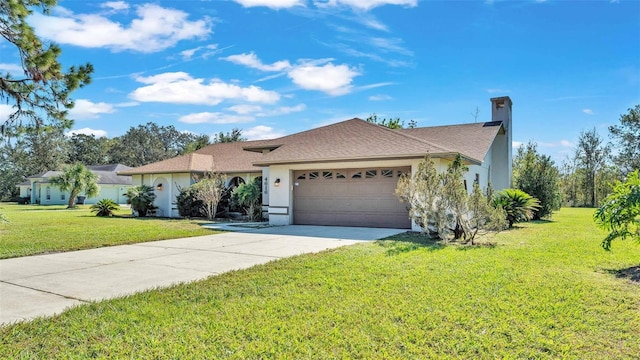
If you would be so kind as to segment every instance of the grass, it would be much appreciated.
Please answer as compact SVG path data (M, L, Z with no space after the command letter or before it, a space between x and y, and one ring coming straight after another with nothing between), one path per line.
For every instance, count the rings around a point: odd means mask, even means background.
M66 251L135 243L157 240L213 234L217 232L200 227L197 221L129 217L130 210L121 210L116 212L117 217L97 217L90 212L89 205L81 206L67 211L66 206L51 206L21 205L1 203L0 212L6 216L8 223L0 224L0 259L53 252Z
M489 239L495 246L468 247L433 243L406 234L396 239L367 243L311 255L304 255L214 277L198 282L78 307L57 316L0 328L0 354L7 358L137 358L143 359L214 358L256 359L269 358L299 359L356 358L444 358L637 359L640 349L640 285L615 276L616 271L638 265L640 261L640 246L631 242L617 242L610 253L599 248L604 233L593 226L590 209L562 209L551 222L528 223Z

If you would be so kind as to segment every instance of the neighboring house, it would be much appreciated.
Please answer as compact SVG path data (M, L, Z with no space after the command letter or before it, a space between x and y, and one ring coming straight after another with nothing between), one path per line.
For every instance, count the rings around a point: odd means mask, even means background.
M443 171L459 152L469 169L464 178L469 192L473 182L478 182L485 189L490 181L496 191L510 187L512 170L512 103L509 97L491 98L492 122L392 130L357 118L275 139L211 145L188 155L124 171L119 174L133 175L133 184L146 184L156 187L156 204L165 216L178 217L175 201L180 189L193 183L196 174L212 170L227 174L230 182L245 181L261 176L263 187L263 206L267 211L270 224L277 225L300 224L405 228L420 229L409 219L407 207L395 197L395 188L400 175L415 172L420 161L429 153L439 171Z
M132 182L131 176L123 175L118 175L118 172L127 170L132 168L119 164L112 164L108 165L103 165L87 166L87 168L98 176L99 195L95 197L86 198L84 204L94 204L102 199L110 199L117 203L122 204L126 203L127 198L124 195L131 186ZM47 171L40 174L28 177L26 181L18 185L20 189L20 197L26 198L30 198L30 203L34 204L53 205L60 205L68 203L69 191L63 192L56 186L49 182L50 178L61 174L63 171ZM79 196L86 196L82 192Z

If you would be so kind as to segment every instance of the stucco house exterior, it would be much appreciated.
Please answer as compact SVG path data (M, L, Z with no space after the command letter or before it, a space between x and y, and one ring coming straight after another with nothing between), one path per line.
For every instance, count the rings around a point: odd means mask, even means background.
M393 130L357 118L275 139L211 145L188 155L120 172L132 176L134 185L145 184L156 187L156 204L165 216L178 216L175 198L180 188L193 184L195 174L211 170L227 174L230 183L239 179L248 181L260 176L263 187L263 208L267 212L270 225L301 224L403 228L420 230L409 218L406 206L395 197L395 188L400 175L414 173L420 161L429 153L439 171L443 171L459 152L469 169L465 176L469 191L474 180L484 189L490 182L496 190L510 187L512 170L512 103L509 97L491 98L492 118L489 122Z
M119 204L125 204L127 199L124 195L128 188L132 187L132 181L131 176L125 175L118 175L118 171L124 171L132 168L119 164L110 164L108 165L100 165L86 166L90 171L98 175L98 180L99 192L98 196L85 199L84 204L94 204L103 199L110 199ZM17 185L20 190L20 197L25 198L29 198L31 204L54 205L63 205L68 203L69 192L63 192L57 186L53 185L49 182L50 178L61 174L63 171L47 171L37 175L29 176L26 181ZM82 192L79 196L86 196Z

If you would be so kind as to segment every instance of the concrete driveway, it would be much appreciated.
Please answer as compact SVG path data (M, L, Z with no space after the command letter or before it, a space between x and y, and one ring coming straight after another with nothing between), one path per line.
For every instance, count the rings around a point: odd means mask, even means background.
M382 238L406 231L398 229L383 229L313 226L283 226L258 229L238 228L233 232L198 237L159 241L70 252L0 260L0 325L56 314L68 307L143 291L152 288L169 286L177 283L194 281L233 270L242 269L286 257L329 249Z

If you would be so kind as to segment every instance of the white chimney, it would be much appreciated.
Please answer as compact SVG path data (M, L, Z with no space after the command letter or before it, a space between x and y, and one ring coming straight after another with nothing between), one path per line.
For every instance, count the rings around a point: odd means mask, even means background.
M503 188L512 187L512 101L508 96L490 98L492 105L492 122L501 122L504 129L504 134L498 134L504 139L496 139L496 142L500 144L499 149L499 153L494 153L494 176L496 190Z

